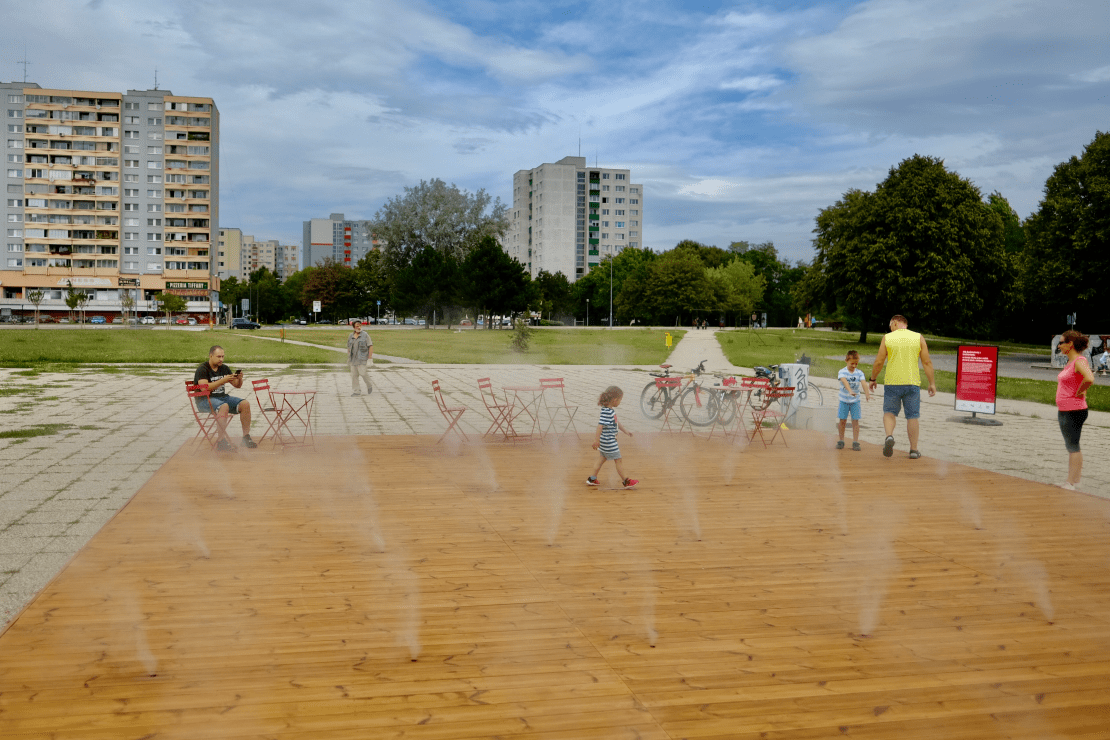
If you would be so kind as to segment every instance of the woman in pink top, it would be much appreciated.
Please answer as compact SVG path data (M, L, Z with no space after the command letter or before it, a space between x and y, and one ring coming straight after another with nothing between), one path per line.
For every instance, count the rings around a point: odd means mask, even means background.
M1068 490L1075 490L1080 480L1082 465L1082 456L1079 443L1083 425L1088 415L1086 391L1095 382L1087 358L1080 354L1088 347L1089 337L1076 331L1066 331L1057 347L1068 356L1068 364L1058 375L1058 386L1056 398L1059 423L1069 455L1068 480L1060 486Z

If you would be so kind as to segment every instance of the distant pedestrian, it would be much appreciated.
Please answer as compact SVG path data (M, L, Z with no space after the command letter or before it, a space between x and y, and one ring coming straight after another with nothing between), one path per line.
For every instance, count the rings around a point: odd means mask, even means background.
M889 357L889 363L884 381L884 397L883 406L886 437L883 449L883 456L892 457L895 441L893 435L899 410L904 408L910 447L909 457L916 460L922 456L918 450L920 405L920 384L919 359L928 379L928 392L931 397L936 393L934 370L925 339L922 335L908 330L908 321L904 316L896 315L889 320L891 332L885 335L881 341L870 377L870 390L875 391L878 376Z
M1098 358L1098 371L1100 376L1105 376L1109 370L1110 372L1110 350L1107 350L1104 346L1104 351Z
M1058 375L1058 387L1056 397L1059 424L1069 456L1067 480L1060 487L1075 491L1080 481L1083 461L1080 443L1082 428L1088 416L1088 408L1085 391L1095 382L1087 359L1082 353L1087 349L1089 338L1077 331L1069 330L1064 333L1057 347L1068 357L1068 363Z
M350 369L352 388L352 396L361 396L359 381L360 376L365 383L369 395L373 390L366 367L373 364L373 343L368 333L362 331L361 321L356 320L352 324L353 330L347 341L347 360Z
M620 404L623 398L623 392L618 386L609 386L599 397L598 404L601 408L593 449L598 450L600 455L592 475L588 477L586 483L590 486L599 486L598 475L605 461L612 460L621 479L623 487L627 489L635 487L639 481L627 477L624 472L619 448L616 438L617 431L633 436L631 432L624 428L618 421L615 410Z
M841 387L838 391L838 429L839 439L835 448L843 449L845 445L844 436L848 418L852 419L853 440L852 447L853 451L860 451L859 434L862 405L859 397L861 389L869 402L870 394L863 372L858 369L860 358L858 351L850 349L845 356L846 366L839 371L837 377Z

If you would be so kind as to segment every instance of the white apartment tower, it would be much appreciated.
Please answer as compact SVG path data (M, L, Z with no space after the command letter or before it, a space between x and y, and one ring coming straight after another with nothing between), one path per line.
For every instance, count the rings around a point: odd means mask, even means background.
M546 163L529 170L519 170L514 176L510 232L505 246L508 254L524 264L532 277L545 270L550 273L561 272L572 282L587 273L605 255L616 254L624 247L642 247L643 186L631 182L629 169L588 167L584 157L567 156L555 163Z
M89 312L118 310L125 294L136 300L139 311L155 311L151 298L160 291L184 295L192 312L208 312L210 298L218 288L218 271L211 253L213 237L218 231L219 147L219 115L212 98L177 96L167 90L129 90L125 93L50 89L29 83L0 83L0 104L5 122L7 162L4 172L5 253L0 260L3 309L26 310L28 292L42 291L44 311L62 309L62 294L70 286L90 295Z

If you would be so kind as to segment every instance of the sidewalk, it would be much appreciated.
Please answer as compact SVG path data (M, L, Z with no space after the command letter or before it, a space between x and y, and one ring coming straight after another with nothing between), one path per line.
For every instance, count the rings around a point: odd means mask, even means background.
M0 626L7 623L196 431L180 379L192 376L193 365L154 366L133 374L83 370L73 374L41 373L30 379L26 372L0 368L0 413L6 415L6 429L37 431L43 436L0 439ZM648 384L647 367L580 366L379 364L372 369L374 393L351 398L349 373L343 364L330 367L291 370L285 366L245 365L246 378L269 377L276 388L317 390L315 425L318 435L439 435L446 426L431 394L431 380L438 379L449 404L468 407L459 425L469 434L480 436L490 424L475 383L477 378L489 375L496 386L535 384L540 377L563 376L566 380L568 403L579 406L576 425L585 438L596 423L598 392L609 384L623 387L628 402L621 409L621 422L635 433L659 431L658 422L643 418L637 410L640 391ZM921 449L924 455L1045 483L1063 481L1067 460L1053 407L1025 402L999 402L1000 427L978 427L946 421L954 412L950 393L923 399ZM1110 414L1093 411L1082 436L1085 461L1081 491L1110 498ZM688 369L704 359L709 370L751 372L728 364L712 330L688 332L668 358L677 368ZM864 403L861 439L871 444L861 454L878 455L883 436L880 399ZM896 457L907 455L904 420L898 421ZM817 378L829 405L835 401L835 382ZM240 450L237 455L275 455L268 442L257 450ZM253 430L261 434L260 419L256 418Z

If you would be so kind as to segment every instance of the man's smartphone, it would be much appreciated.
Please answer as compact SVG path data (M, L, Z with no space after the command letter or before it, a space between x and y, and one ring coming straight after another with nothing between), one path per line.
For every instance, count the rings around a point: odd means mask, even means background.
M242 370L241 368L236 370L235 375L238 376L242 375Z

